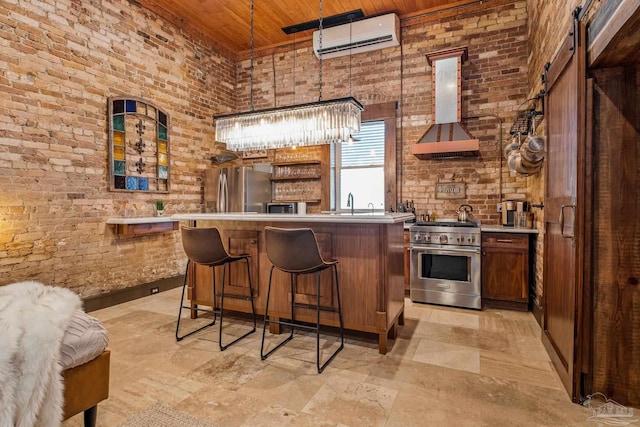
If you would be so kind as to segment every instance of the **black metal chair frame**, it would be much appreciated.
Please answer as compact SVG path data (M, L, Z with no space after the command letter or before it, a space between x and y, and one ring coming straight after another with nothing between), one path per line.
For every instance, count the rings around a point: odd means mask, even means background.
M344 328L342 315L337 266L338 261L334 261L324 262L324 264L310 270L304 271L293 272L281 269L274 265L271 267L267 295L261 346L261 359L264 360L293 338L295 328L308 330L316 332L316 363L318 373L322 373L325 368L344 347ZM290 275L291 311L291 321L276 320L269 319L269 305L273 273L276 268ZM340 345L324 363L320 365L320 315L321 311L332 312L337 312L339 317L340 339ZM294 277L312 273L317 273L316 289L317 301L315 305L309 304L295 303ZM330 267L333 267L332 284L335 282L338 308L326 307L320 305L320 294L321 272ZM264 351L264 345L267 325L271 323L292 327L289 336L265 354ZM295 317L295 308L316 309L316 326L312 326L296 322Z
M214 264L199 264L212 267L213 301L213 305L212 309L206 308L201 308L196 305L184 305L184 299L190 263L198 264L190 259L188 260L185 274L175 335L176 341L180 341L185 338L216 324L216 320L218 315L220 316L219 333L219 346L221 351L223 351L243 338L256 331L256 315L253 290L249 262L250 255L246 254L236 255L227 254L228 256L224 259ZM229 343L225 345L222 344L222 334L224 303L224 297L236 299L249 300L251 303L253 326L251 330ZM239 260L244 260L246 264L248 278L249 292L250 296L231 294L227 294L224 290L227 266L231 263ZM179 332L181 316L183 309L199 312L205 312L214 313L213 321L186 334L179 336ZM219 295L216 291L216 279L215 266L223 266L221 290ZM220 297L220 308L216 308L216 303L217 297Z

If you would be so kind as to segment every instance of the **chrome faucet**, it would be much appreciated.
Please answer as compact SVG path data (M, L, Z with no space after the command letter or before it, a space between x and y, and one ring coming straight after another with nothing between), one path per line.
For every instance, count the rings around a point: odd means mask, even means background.
M370 203L368 203L367 207L369 207L370 205L371 209L371 214L375 213L374 212L374 205L371 201Z
M348 194L347 203L347 207L351 207L351 213L353 216L354 212L354 200L353 195L351 192Z

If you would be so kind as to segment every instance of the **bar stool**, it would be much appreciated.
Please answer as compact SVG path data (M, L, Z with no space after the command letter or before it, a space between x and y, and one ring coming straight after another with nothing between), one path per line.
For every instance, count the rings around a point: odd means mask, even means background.
M344 348L344 340L343 323L337 269L337 260L325 261L320 253L316 237L313 231L309 228L291 229L276 228L267 226L265 229L266 251L268 258L273 265L270 272L261 347L261 359L264 360L276 350L293 338L293 333L296 328L311 330L316 332L316 361L318 373L322 373L327 364ZM269 302L274 268L290 274L291 312L291 321L273 320L269 318ZM338 312L340 331L340 346L321 366L320 361L320 311ZM317 304L304 304L295 302L294 277L317 272ZM332 284L335 283L338 308L320 306L320 283L321 271L329 268L333 268ZM266 328L269 323L291 326L290 335L275 347L265 354L264 347ZM295 308L316 309L316 325L312 326L295 323Z
M188 259L176 328L176 340L179 341L208 327L215 325L217 315L220 315L219 336L219 342L220 350L223 351L243 338L256 331L256 316L249 263L250 255L246 254L233 255L228 253L224 247L218 228L198 228L182 226L181 230L183 247ZM222 334L224 303L225 297L239 299L250 300L253 319L253 329L226 345L222 345ZM211 267L213 279L213 305L212 309L199 308L198 306L188 306L184 305L185 290L187 286L187 279L190 263L198 264ZM227 265L242 260L246 262L249 290L249 296L225 293L224 287ZM180 320L183 309L193 310L213 313L214 317L212 322L179 337ZM223 266L221 290L220 294L216 294L216 277L215 266ZM220 309L216 308L216 298L220 296Z

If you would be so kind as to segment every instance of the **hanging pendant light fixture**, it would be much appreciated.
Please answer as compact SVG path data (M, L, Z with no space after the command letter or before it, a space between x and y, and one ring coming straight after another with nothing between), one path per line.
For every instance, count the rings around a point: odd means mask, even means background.
M349 17L349 95L351 98L352 90L352 32L353 18L353 14L350 14ZM347 140L347 144L351 145L360 140L356 138L351 133Z
M250 95L251 111L247 112L214 116L216 131L216 141L226 143L229 150L240 151L326 144L347 141L352 134L359 133L363 106L353 97L326 100L322 100L322 55L320 56L319 73L319 100L315 102L283 107L278 107L254 111L253 105L253 35L254 29L253 20L254 0L251 0L250 11ZM319 42L322 49L322 33L323 27L322 0L319 0Z

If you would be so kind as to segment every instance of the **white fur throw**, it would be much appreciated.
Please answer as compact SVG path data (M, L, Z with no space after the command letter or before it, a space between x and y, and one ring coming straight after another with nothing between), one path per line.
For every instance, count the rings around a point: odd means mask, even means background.
M63 383L59 361L60 357L60 347L67 325L75 310L81 307L80 297L68 289L46 286L41 283L29 281L17 283L0 287L0 427L47 427L60 426L62 420L63 400Z

